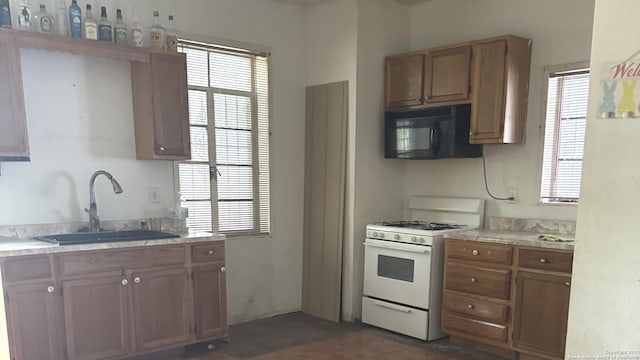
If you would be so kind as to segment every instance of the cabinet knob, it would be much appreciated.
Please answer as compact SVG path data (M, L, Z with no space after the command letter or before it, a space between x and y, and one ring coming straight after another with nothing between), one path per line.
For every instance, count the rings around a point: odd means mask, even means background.
M139 277L135 277L134 279L134 283L139 284L141 282L141 278Z
M162 152L166 151L166 148L163 146L162 146L158 149Z
M473 255L476 256L479 254L479 251L474 249L472 252Z
M226 272L226 267L221 267L220 270L222 272Z
M469 304L468 303L467 308L471 310L472 309L474 309L474 305L473 304Z
M477 281L477 279L473 277L469 280L473 283L476 283Z
M549 261L546 260L548 259L542 258L540 259L540 263L545 264Z
M124 286L128 285L128 280L126 279L122 279L121 284Z
M206 253L209 255L213 255L214 253L214 251L212 250L210 250Z
M569 282L565 282L565 285L568 287L570 287L571 283Z
M473 132L469 132L470 137L471 136L475 135L475 133Z
M48 286L47 291L47 292L52 293L55 291L55 287L53 286Z
M395 240L400 240L400 235L395 234L397 235L394 236Z

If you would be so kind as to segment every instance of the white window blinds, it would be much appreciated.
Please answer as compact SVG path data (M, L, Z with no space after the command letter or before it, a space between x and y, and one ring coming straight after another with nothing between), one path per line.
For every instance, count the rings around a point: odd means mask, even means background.
M540 197L542 203L577 203L580 195L580 189L589 91L589 73L588 68L554 73L549 75L543 162Z
M181 40L178 49L187 55L187 73L189 92L189 107L192 159L178 164L179 186L184 206L190 210L187 225L191 231L217 231L229 234L270 233L270 183L268 71L268 55L264 54Z

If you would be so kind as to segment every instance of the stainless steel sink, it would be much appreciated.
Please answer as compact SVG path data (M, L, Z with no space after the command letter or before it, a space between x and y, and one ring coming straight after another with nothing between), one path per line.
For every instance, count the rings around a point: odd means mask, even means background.
M144 230L128 230L124 231L109 231L67 234L61 234L36 237L35 239L61 245L68 245L94 243L115 242L147 240L159 239L176 238L180 235L156 231Z

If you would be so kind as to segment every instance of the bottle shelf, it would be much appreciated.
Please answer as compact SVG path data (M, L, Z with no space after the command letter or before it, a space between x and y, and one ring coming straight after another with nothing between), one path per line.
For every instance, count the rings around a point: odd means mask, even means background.
M156 52L148 48L140 48L132 46L92 40L78 39L57 35L47 34L11 29L6 29L0 28L1 33L12 33L16 40L17 46L21 48L30 48L51 51L62 52L95 57L102 57L128 61L136 61L145 63L149 62L151 52Z

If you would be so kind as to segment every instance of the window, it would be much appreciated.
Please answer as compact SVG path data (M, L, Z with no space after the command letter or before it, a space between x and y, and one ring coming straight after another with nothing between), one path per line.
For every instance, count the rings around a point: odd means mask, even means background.
M542 203L577 203L579 199L587 112L588 106L589 84L590 78L588 64L580 64L583 66L566 66L560 71L549 71L549 75L542 175L540 199Z
M268 54L184 40L179 40L179 50L187 55L187 73L191 143L191 160L178 163L178 178L183 206L189 209L187 225L192 231L217 231L229 234L257 234L270 232L270 183Z

